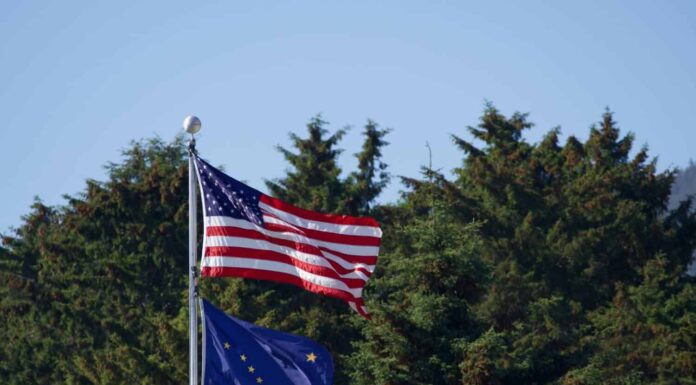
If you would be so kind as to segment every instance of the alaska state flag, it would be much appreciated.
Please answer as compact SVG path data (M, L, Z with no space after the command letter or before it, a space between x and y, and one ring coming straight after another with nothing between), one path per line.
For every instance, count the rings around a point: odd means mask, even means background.
M268 329L235 318L226 314L202 298L201 307L203 318L203 385L221 385L225 384L246 385L331 385L333 377L333 364L330 354L322 346L311 340L298 336Z

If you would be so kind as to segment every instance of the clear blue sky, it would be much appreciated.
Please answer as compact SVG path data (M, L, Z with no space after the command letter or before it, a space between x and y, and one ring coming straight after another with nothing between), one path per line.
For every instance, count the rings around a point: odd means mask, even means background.
M489 1L235 1L43 1L3 0L0 4L0 110L2 118L0 159L4 173L0 187L0 233L16 226L36 195L49 204L63 204L62 194L82 191L86 178L104 179L103 164L121 159L120 152L132 140L157 135L168 140L175 136L185 115L195 113L204 121L198 149L214 163L223 164L231 174L263 189L262 179L282 176L286 165L273 146L288 143L288 131L302 133L309 117L321 112L332 128L354 126L342 145L347 149L341 163L349 170L356 164L350 155L358 150L360 128L368 117L393 130L385 156L393 174L415 176L427 161L426 140L434 150L433 165L447 171L461 164L461 154L450 144L449 133L464 135L466 125L476 124L485 100L490 100L505 113L528 112L537 126L526 136L533 142L553 126L560 125L564 133L586 137L589 127L609 105L623 130L635 132L638 145L647 144L662 168L687 165L696 143L696 1L579 1L575 2ZM401 186L395 180L381 200L394 201Z

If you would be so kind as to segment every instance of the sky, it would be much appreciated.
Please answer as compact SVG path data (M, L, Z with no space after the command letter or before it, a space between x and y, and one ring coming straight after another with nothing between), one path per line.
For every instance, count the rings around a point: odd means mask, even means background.
M288 166L274 146L289 146L288 132L304 135L306 122L318 113L330 123L329 130L352 127L342 143L341 165L347 173L355 168L354 154L361 145L360 130L368 118L392 129L383 155L393 175L417 176L422 165L428 164L427 142L433 150L432 165L448 174L462 162L462 154L451 144L451 133L467 138L466 126L476 125L487 100L505 113L528 112L535 125L525 137L535 143L550 129L560 125L563 134L586 138L591 126L609 106L623 132L634 132L637 146L647 145L661 169L685 166L694 155L696 90L696 2L687 0L655 1L361 1L61 1L4 0L0 2L0 160L5 174L0 189L0 234L19 226L35 197L52 206L66 203L62 195L83 192L87 178L105 180L104 164L119 161L131 141L158 136L169 142L180 132L184 117L195 113L204 124L197 138L199 152L214 164L223 165L230 174L264 191L264 180L282 177ZM394 202L403 188L395 178L379 201Z

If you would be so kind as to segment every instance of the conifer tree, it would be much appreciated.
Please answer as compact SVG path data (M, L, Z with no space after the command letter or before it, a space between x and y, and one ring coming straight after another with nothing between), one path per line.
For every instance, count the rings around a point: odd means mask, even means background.
M363 327L364 339L354 342L356 351L348 362L354 384L461 384L458 366L462 342L477 334L479 327L471 308L483 294L488 275L488 267L480 256L480 240L475 223L462 227L448 214L447 207L438 203L431 215L420 219L398 231L399 244L383 256L370 288L368 305L374 314L374 319Z
M361 152L354 155L358 158L358 170L354 171L347 182L352 188L349 194L348 211L360 215L369 215L372 202L376 199L389 182L389 174L386 170L388 166L382 160L382 148L388 144L383 138L391 131L388 129L380 129L377 123L369 119L364 128L363 134L365 138Z
M346 133L346 129L341 129L327 137L326 121L319 116L315 116L307 125L308 137L304 139L291 132L290 139L299 152L295 153L281 146L277 147L291 167L284 178L265 182L271 194L286 202L311 210L330 213L345 210L345 202L347 194L345 182L340 179L341 170L337 163L338 157L342 151L336 147L338 143Z
M6 384L51 383L89 384L140 383L176 384L186 379L186 328L181 310L185 299L186 261L186 168L184 147L180 139L168 145L158 140L135 144L124 153L124 163L107 166L108 182L88 181L86 192L69 198L65 206L51 208L37 202L14 236L5 236L0 254L0 277L4 299L0 304L4 327L0 331L0 337L6 343L0 344L0 376Z
M281 149L291 167L286 176L268 184L273 194L300 207L342 214L368 214L378 217L384 233L380 259L364 294L374 320L366 322L338 300L319 296L289 285L242 279L207 279L200 282L201 294L234 315L260 325L304 335L328 347L337 365L335 384L639 384L696 384L694 353L696 315L693 278L685 274L696 244L696 215L689 200L666 209L674 174L670 169L660 173L645 148L633 151L633 136L622 135L612 114L607 111L584 140L571 136L562 141L560 129L551 129L539 143L526 143L523 132L533 126L524 113L507 117L488 104L477 127L469 128L474 142L453 136L454 142L466 155L454 178L427 167L419 178L401 177L407 190L398 202L375 206L374 200L386 183L386 170L381 159L387 131L368 120L357 169L342 177L337 161L342 130L330 135L320 117L310 120L307 138L293 135L293 150ZM88 181L83 192L67 198L65 205L49 207L37 200L16 230L2 237L0 251L0 378L3 384L62 383L72 384L183 383L187 375L187 247L186 150L181 138L167 144L157 139L132 144L118 163L108 165L106 181Z
M560 382L565 385L616 384L696 384L696 352L694 346L696 338L696 291L692 279L685 278L683 269L673 269L663 254L647 262L643 268L643 281L637 285L627 286L619 284L612 302L590 313L593 331L583 342L591 352L589 361L582 367L569 371Z
M696 217L684 206L673 212L665 210L674 173L657 173L654 160L649 162L646 149L639 150L631 159L632 135L621 136L611 113L606 112L598 125L591 128L589 137L584 143L571 136L563 147L558 145L560 129L551 130L539 144L528 144L521 133L533 126L522 113L507 118L489 104L478 127L470 127L469 131L482 147L455 136L454 141L467 155L462 167L457 170L456 193L449 182L436 178L422 181L406 180L415 189L406 195L405 206L427 207L427 195L443 197L456 212L455 218L481 220L482 249L486 259L493 266L491 282L481 303L473 304L479 319L495 331L465 343L466 358L461 362L463 380L507 384L553 382L588 356L579 343L588 329L586 313L602 306L614 296L616 284L633 285L642 281L641 269L660 251L670 256L666 263L672 268L684 268L689 262L694 246ZM470 372L480 362L488 362L490 371L476 375ZM492 350L485 349L491 337L501 345Z

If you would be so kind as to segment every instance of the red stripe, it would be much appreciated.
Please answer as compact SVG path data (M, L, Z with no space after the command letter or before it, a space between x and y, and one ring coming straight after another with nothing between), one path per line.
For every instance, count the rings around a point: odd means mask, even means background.
M327 267L310 264L293 258L283 254L271 251L246 248L217 246L215 247L206 247L205 252L205 256L210 257L236 257L240 258L278 262L293 266L308 272L314 274L342 281L347 286L352 289L364 287L366 281L354 278L343 278L334 270Z
M299 229L293 226L289 226L275 223L264 223L264 227L269 230L280 232L290 232L300 234L317 240L348 245L363 246L380 246L381 240L380 238L376 237L340 234L303 228Z
M208 277L236 277L257 279L282 282L292 284L303 288L312 292L332 297L341 299L347 302L355 302L359 307L364 304L362 297L355 297L350 293L337 289L329 288L311 283L300 278L289 274L264 270L248 269L244 269L229 267L203 267L200 275Z
M376 264L377 256L356 256L338 252L326 247L319 247L291 240L275 238L262 233L256 230L246 229L230 226L208 226L206 229L206 236L221 236L242 237L252 239L265 240L271 243L281 246L289 247L295 250L323 257L321 249L340 257L350 263L362 263L368 265L372 265Z
M356 306L357 312L368 320L371 320L372 318L363 308L364 304L360 304L360 305L356 303Z
M351 263L365 263L363 264L374 266L377 261L377 257L355 256L343 253L324 247L319 247L320 250L330 253L338 257Z
M372 320L372 319L371 315L362 310L363 309L359 307L358 309L358 313L368 320Z
M364 226L379 227L378 223L373 218L367 217L355 217L343 215L324 214L299 208L277 199L261 193L260 201L270 206L296 216L309 220L318 221L343 225L357 225Z

